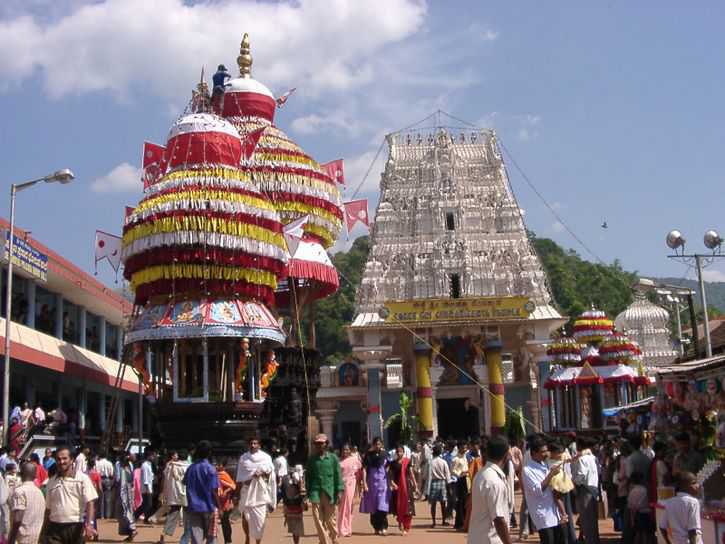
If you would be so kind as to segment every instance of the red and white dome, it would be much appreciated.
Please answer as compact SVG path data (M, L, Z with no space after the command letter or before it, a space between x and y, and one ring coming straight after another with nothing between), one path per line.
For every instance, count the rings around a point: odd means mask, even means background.
M172 169L182 167L200 165L210 165L239 166L242 150L242 145L239 133L231 123L215 115L204 113L193 113L182 117L171 126L167 142L167 168Z

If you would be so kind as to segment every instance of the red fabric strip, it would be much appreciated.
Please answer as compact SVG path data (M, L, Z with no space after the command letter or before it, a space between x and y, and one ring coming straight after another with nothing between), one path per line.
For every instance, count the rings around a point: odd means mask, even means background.
M124 268L124 277L129 280L134 273L143 268L160 265L170 265L176 262L185 264L190 263L202 264L211 262L217 265L235 266L265 270L275 273L278 277L282 275L286 265L281 261L268 257L259 256L241 251L208 246L204 250L203 246L176 246L172 247L165 246L158 248L153 248L132 256L126 260Z
M207 218L211 217L226 220L237 223L244 223L261 227L276 233L282 233L283 227L280 222L244 213L230 213L207 210L187 209L179 209L166 212L155 213L124 226L124 234L129 230L140 224L150 223L168 217L187 217L191 216Z
M419 387L417 390L417 396L420 398L432 398L432 388L426 387Z
M159 280L140 285L136 290L135 301L136 305L145 305L151 297L203 293L210 293L212 297L233 296L261 301L266 305L271 307L274 303L274 292L270 287L248 283L243 281L209 280L184 278L173 280Z
M169 167L173 168L185 165L197 165L220 164L231 166L238 166L241 158L241 140L237 137L221 132L193 132L181 134L170 139L167 144L167 151L172 155L167 158Z
M241 92L229 91L224 94L222 117L228 117L241 116L260 117L273 123L276 107L276 101L272 98L262 94L253 92Z

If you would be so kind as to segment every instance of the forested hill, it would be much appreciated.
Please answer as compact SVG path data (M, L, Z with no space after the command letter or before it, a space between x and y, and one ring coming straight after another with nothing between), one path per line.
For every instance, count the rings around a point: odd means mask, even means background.
M531 239L546 271L557 307L562 314L573 318L579 315L593 304L613 318L632 301L631 286L637 278L635 273L624 271L617 261L608 265L592 263L583 259L574 251L564 249L550 239L537 238L531 233ZM345 326L350 324L354 316L355 290L359 284L369 249L369 237L357 238L349 251L336 253L332 259L340 274L341 289L335 295L318 303L316 314L317 347L328 362L338 362L350 353Z

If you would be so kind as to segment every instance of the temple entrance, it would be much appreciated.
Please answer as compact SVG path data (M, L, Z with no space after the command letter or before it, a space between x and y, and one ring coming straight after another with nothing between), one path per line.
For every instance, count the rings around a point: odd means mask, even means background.
M478 430L470 429L468 418L464 404L466 399L462 398L452 398L450 399L437 399L437 408L438 434L443 440L454 439L466 439L471 435L478 435Z

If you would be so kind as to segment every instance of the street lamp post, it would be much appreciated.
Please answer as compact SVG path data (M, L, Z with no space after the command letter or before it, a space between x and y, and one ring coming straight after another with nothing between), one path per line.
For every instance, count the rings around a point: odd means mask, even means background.
M74 179L74 173L68 169L61 169L49 175L18 184L12 184L10 192L10 218L8 242L8 257L6 293L4 353L3 386L3 418L2 443L7 445L10 424L9 417L10 372L11 360L11 343L10 338L11 330L13 265L14 243L15 203L17 193L33 186L38 183L43 182L49 183L58 182L65 185Z
M667 246L675 252L667 257L676 259L689 264L694 262L698 277L701 304L703 309L703 322L705 346L705 353L707 358L712 358L712 349L709 326L709 318L707 308L707 301L703 273L703 268L709 265L717 258L721 258L725 257L721 252L723 240L715 230L708 230L704 236L704 245L713 252L709 254L685 254L685 246L686 240L678 230L673 230L668 233L666 240ZM697 325L693 316L691 324L694 338L697 338Z

